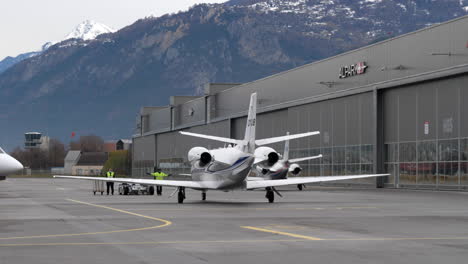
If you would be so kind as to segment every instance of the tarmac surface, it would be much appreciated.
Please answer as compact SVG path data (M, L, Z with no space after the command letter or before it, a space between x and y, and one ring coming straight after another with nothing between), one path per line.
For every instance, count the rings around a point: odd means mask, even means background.
M99 195L94 196L91 191L91 182L59 179L8 179L0 183L0 264L48 263L234 263L403 263L408 264L425 263L468 263L468 193L381 189L364 189L309 187L301 192L291 188L282 188L283 199L277 196L274 204L267 203L264 191L207 192L208 201L201 201L200 191L187 190L187 199L184 204L177 204L177 197L167 198L173 189L164 187L163 196L119 196L116 189L115 196Z

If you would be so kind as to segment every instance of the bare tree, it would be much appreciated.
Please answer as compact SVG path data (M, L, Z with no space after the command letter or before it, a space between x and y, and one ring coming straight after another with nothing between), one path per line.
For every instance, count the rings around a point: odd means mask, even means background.
M89 135L85 136L81 136L79 140L77 141L71 141L70 144L70 150L79 150L83 152L102 152L104 147L104 141L101 137L94 135Z
M56 139L51 139L49 143L49 152L48 154L49 166L54 167L63 167L64 165L64 160L66 155L66 151L65 146L60 140Z
M51 167L62 167L64 164L64 159L66 154L66 150L64 144L60 141L56 139L51 139L49 143L49 149L48 151L40 149L21 149L20 147L16 147L10 154L15 158L20 161L23 165L32 169L47 169Z
M32 169L45 169L50 167L48 158L48 154L46 151L39 149L30 149L24 150L17 147L17 148L13 149L15 150L10 154L22 163L23 165Z

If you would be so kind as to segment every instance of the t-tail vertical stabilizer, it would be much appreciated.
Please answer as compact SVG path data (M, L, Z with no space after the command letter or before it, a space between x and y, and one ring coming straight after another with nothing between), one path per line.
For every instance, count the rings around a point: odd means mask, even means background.
M252 93L250 99L247 121L244 140L244 146L242 146L242 150L245 152L253 154L255 150L255 142L256 124L256 120L257 98L257 93Z

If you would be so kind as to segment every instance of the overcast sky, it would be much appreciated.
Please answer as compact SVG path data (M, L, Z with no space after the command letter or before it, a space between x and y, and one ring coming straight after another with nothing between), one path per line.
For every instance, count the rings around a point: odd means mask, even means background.
M119 29L136 21L137 19L152 15L157 17L167 13L172 13L182 10L186 10L191 6L197 3L217 3L226 2L226 0L0 0L0 60L7 56L15 56L21 53L37 50L45 43L49 41L60 40L65 36L77 25L83 21L89 19L105 24L115 29Z

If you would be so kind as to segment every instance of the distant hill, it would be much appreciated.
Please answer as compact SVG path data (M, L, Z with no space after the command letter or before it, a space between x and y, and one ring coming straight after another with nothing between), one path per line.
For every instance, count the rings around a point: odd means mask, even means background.
M79 135L93 133L108 138L127 138L132 134L137 111L141 106L154 105L167 105L169 95L192 95L201 93L203 85L208 82L247 82L394 36L465 15L468 9L464 0L443 0L439 1L419 0L364 0L360 1L342 0L296 0L283 1L233 0L224 4L198 5L185 12L154 18L144 18L114 33L102 34L91 40L71 39L57 43L42 53L18 63L0 75L0 124L8 124L0 136L0 144L7 142L7 148L20 144L23 133L30 130L38 131L63 139L73 131Z

